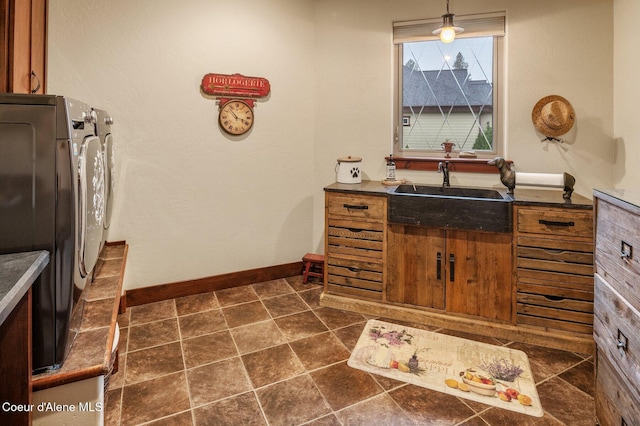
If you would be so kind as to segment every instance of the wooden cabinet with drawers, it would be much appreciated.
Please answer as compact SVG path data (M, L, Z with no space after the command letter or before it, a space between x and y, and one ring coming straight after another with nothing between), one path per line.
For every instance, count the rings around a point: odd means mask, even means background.
M325 192L325 209L326 232L325 239L325 292L359 297L364 299L383 300L385 272L387 199L381 196Z
M594 338L597 346L596 357L596 413L601 425L633 425L640 424L640 251L640 194L633 195L620 191L594 191L596 222L595 266Z
M516 285L517 290L516 324L583 334L591 334L593 329L593 215L590 209L570 209L524 206L517 206L514 215L516 221L514 236L516 267Z
M394 222L389 214L389 200L395 190L374 180L357 184L335 183L325 188L325 288L320 300L322 306L428 325L582 353L594 353L593 324L593 201L576 194L567 202L560 191L536 190L518 190L511 205L513 222L508 232L493 232L436 227L427 223L409 225Z

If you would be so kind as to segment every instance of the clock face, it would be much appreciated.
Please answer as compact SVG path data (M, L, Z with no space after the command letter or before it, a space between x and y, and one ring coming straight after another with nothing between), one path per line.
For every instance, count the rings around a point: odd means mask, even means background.
M241 100L230 100L222 106L219 115L219 123L222 129L229 134L234 135L241 135L250 130L253 124L253 109L249 104Z

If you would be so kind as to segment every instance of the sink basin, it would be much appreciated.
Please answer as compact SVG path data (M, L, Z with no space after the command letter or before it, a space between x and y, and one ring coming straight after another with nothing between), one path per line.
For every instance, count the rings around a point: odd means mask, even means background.
M512 199L504 192L492 189L480 188L449 187L403 184L391 191L388 203L388 222L395 223L443 228L494 232L512 232Z
M404 184L399 186L393 191L396 193L403 194L422 195L444 197L457 197L470 198L489 199L506 200L499 191L491 189L477 188L450 187L419 185Z

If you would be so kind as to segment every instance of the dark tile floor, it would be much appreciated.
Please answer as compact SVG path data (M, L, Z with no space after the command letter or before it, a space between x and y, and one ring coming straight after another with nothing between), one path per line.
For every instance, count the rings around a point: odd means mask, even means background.
M441 329L436 331L523 350L528 354L545 414L541 419L523 415L349 368L346 362L368 318L362 315L319 306L321 286L317 284L303 284L300 276L236 288L133 307L119 318L121 333L119 371L110 378L106 416L106 425L300 425L508 425L594 425L594 391L593 358L589 356L478 336L472 336Z

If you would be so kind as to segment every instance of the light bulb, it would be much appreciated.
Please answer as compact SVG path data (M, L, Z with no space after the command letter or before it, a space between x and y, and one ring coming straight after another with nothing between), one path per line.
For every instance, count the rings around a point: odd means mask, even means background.
M433 31L431 34L438 35L443 43L451 43L455 38L457 33L460 33L464 31L464 29L460 27L455 26L453 19L455 15L449 13L442 15L443 23L441 27Z
M456 33L453 27L443 27L440 33L440 38L443 43L451 43L455 38Z

